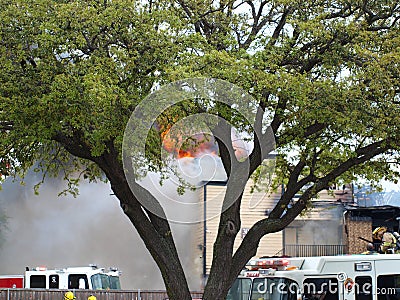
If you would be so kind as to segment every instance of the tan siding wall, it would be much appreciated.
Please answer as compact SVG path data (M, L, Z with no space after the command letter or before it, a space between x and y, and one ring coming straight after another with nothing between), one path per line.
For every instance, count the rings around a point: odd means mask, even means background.
M340 203L337 201L339 197L335 194L329 192L325 190L320 192L317 199L312 199L313 208L304 215L295 219L300 220L338 220L342 218L342 211Z
M193 249L194 253L195 261L195 265L198 271L197 274L203 274L203 255L204 239L203 241L204 234L203 236L204 230L204 221L203 223L202 221L198 223L193 225L194 227L193 231L192 241L194 245ZM202 204L203 203L204 197L204 190L202 189L198 189L198 195L199 203ZM203 217L203 208L201 204L200 212L199 213L200 219L204 218ZM202 278L199 279L202 280Z
M272 210L277 202L280 192L274 193L268 193L255 191L251 194L251 185L249 184L245 187L245 192L243 196L241 211L242 225L242 229L247 229L251 228L253 224L267 216L268 212ZM282 250L282 231L277 233L269 234L263 238L260 242L256 256L260 257L263 256L270 256L275 255ZM239 234L235 242L235 247L238 247L243 238Z
M206 189L206 232L206 273L208 274L211 268L212 256L213 245L215 241L218 230L219 220L220 210L221 212L222 201L226 190L226 186L219 186L209 185L205 187Z
M339 197L337 191L330 193L324 191L319 194L318 199L313 199L315 208L303 216L297 218L295 222L299 225L304 226L307 224L312 225L312 220L317 226L319 232L322 224L325 229L330 228L329 232L324 236L312 233L305 227L297 229L298 242L305 244L309 243L314 244L341 244L342 234L342 208L337 199L342 199L349 198L349 192L340 191ZM245 189L242 201L241 214L242 222L241 229L235 241L234 250L236 250L243 238L242 234L254 224L261 219L265 218L269 211L272 210L280 196L281 190L274 193L256 192L250 193L250 184L248 184ZM220 212L223 199L226 190L226 186L206 185L207 206L206 237L206 269L208 274L211 268L213 245L215 241L218 229ZM261 239L257 253L257 257L266 256L280 255L283 248L283 231L270 234ZM317 241L308 241L306 236L315 234L317 237ZM204 231L203 225L199 224L200 229L198 232L202 239ZM325 240L327 236L335 239ZM199 195L202 200L204 195Z
M342 217L342 208L338 206L326 206L324 205L323 207L315 206L312 210L308 212L304 215L297 218L295 219L300 220L315 220L313 221L320 220L322 221L327 220L335 220L340 221Z
M251 228L254 223L266 217L266 211L271 210L274 206L277 198L279 194L267 194L263 192L258 192L250 193L250 184L246 186L242 201L241 213L242 225L239 233L235 241L234 250L238 248L247 229ZM211 266L213 245L215 241L218 230L219 220L219 215L221 208L223 198L226 190L226 186L217 186L209 185L206 187L207 207L206 236L207 240L206 249L206 261L207 273L209 273ZM282 248L282 233L281 232L268 235L261 240L258 250L257 256L271 256L277 254Z

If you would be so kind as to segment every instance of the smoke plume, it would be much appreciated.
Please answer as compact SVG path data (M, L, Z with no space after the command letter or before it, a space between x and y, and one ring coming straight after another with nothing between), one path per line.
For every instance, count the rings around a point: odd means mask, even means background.
M2 275L11 274L23 274L25 267L47 266L49 268L60 268L72 266L86 266L93 263L103 267L117 267L122 271L121 282L123 289L165 289L159 270L144 245L133 226L120 208L117 198L111 194L111 190L108 184L101 183L93 184L80 184L80 195L76 198L69 196L58 196L59 192L63 190L65 184L59 179L48 179L39 190L39 195L34 195L33 186L40 181L40 175L30 172L27 177L24 185L8 180L3 184L3 189L0 193L0 204L8 218L8 229L5 235L5 239L0 249L0 269ZM200 266L195 265L197 260L193 256L191 237L194 226L173 224L172 229L191 289L200 290Z

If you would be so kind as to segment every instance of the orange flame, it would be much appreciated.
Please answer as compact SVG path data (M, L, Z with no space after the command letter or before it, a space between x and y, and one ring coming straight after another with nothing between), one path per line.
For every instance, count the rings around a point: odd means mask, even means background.
M183 157L195 158L196 156L194 152L193 154L193 152L189 150L185 150L179 149L178 153L177 154L177 158L185 158Z
M213 140L214 139L206 138L204 134L198 134L193 137L196 141L187 145L187 148L178 148L177 145L182 145L182 137L180 136L174 139L168 134L172 126L168 126L164 131L162 131L160 135L162 139L163 148L168 152L173 154L177 159L184 158L195 158L199 156L204 153L208 153L212 155L217 155L217 147Z

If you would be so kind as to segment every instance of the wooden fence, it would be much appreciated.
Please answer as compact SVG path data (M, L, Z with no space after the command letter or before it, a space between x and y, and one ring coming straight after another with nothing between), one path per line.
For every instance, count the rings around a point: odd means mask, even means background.
M97 300L163 300L168 299L167 293L164 291L148 291L144 290L126 291L125 290L111 291L71 290L74 294L77 300L86 300L91 295L96 296ZM28 289L0 289L0 300L63 300L66 290ZM192 299L201 299L202 295L202 292L192 292Z

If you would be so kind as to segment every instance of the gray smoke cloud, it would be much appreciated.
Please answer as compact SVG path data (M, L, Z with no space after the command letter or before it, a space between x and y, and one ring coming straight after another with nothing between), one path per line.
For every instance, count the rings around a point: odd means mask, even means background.
M324 204L323 202L319 202L319 204L316 204L313 209L314 219L309 219L307 213L304 219L295 220L295 224L299 225L298 233L300 240L301 244L318 245L337 245L343 243L342 231L343 213L344 211L342 206L337 204Z
M80 187L80 195L75 198L71 196L58 196L59 192L63 190L65 183L58 179L48 179L41 187L38 195L34 195L33 186L40 181L40 174L29 172L24 185L8 180L2 185L3 189L0 193L0 206L8 217L8 229L4 235L4 240L0 248L0 266L1 274L23 274L25 267L47 266L49 268L61 268L71 266L83 266L94 263L102 267L117 267L122 271L121 284L124 289L164 289L164 285L159 271L133 226L123 212L116 197L112 195L109 185L104 183L82 183ZM196 225L172 224L172 231L177 243L178 250L192 290L199 290L201 284L199 258L193 256L193 249L194 245L192 241L193 233L196 229ZM189 197L195 197L193 192Z

